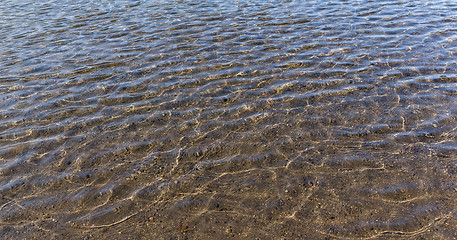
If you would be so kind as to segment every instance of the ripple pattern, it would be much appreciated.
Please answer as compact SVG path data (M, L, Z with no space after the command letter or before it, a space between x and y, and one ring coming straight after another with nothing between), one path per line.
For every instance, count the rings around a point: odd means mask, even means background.
M309 1L277 0L205 1L66 0L22 1L5 0L0 3L0 197L0 237L14 239L50 238L175 239L199 238L278 239L457 239L456 199L457 195L457 26L457 3L448 0L426 1Z

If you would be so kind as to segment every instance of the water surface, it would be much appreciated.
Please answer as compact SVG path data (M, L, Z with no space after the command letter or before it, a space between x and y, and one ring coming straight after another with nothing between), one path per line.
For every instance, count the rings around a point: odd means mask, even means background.
M0 236L5 239L36 238L186 239L225 238L262 239L358 239L363 238L457 239L456 199L457 195L457 27L457 4L453 1L277 1L271 0L209 1L151 1L7 0L0 3L0 194Z

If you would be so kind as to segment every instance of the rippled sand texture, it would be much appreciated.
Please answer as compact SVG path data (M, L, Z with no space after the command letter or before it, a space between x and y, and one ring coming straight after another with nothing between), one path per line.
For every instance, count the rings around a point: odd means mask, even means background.
M225 239L230 238L259 239L357 239L362 238L457 239L457 103L457 4L453 1L276 1L270 0L204 1L19 1L7 0L0 3L0 232L2 239L40 238L173 239Z

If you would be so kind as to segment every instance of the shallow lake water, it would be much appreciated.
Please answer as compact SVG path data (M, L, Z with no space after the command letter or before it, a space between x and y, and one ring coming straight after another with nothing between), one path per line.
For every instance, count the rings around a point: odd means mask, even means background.
M457 3L453 1L344 1L240 0L164 1L4 0L0 7L0 239L230 239L393 239L455 239L457 234Z

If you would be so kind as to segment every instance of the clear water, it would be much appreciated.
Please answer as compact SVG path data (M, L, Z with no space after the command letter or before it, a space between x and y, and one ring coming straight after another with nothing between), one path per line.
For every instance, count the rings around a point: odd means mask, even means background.
M0 237L14 239L26 238L195 239L257 238L264 239L403 238L452 239L457 237L456 199L457 193L457 3L453 1L276 1L272 0L208 1L153 1L5 0L0 6Z

